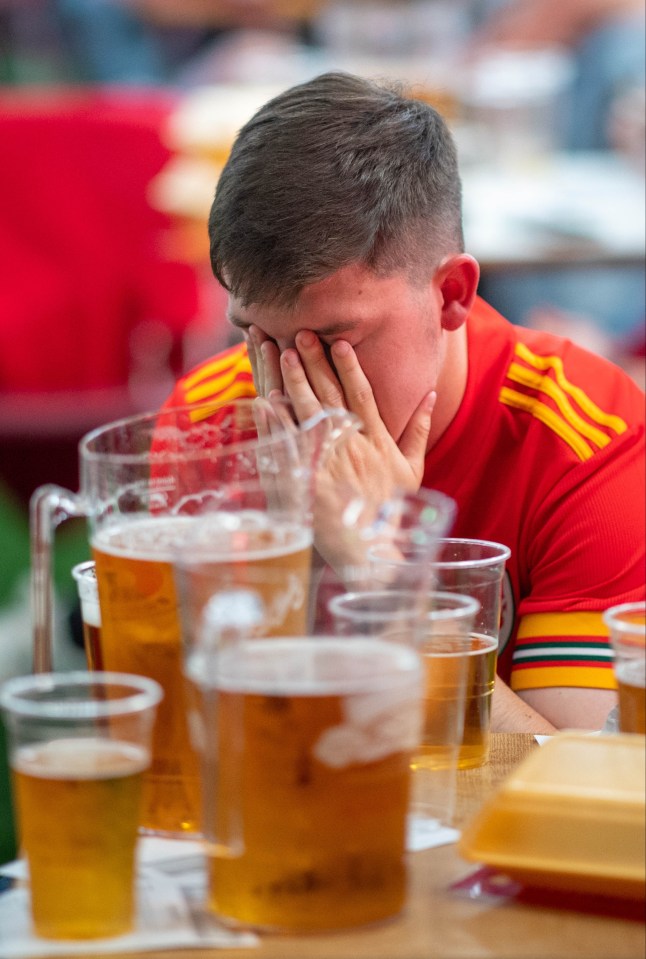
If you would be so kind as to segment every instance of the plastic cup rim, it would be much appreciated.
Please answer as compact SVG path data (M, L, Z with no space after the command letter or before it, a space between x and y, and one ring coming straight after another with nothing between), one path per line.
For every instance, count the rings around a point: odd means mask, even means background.
M493 541L466 538L440 537L434 541L436 546L440 547L449 544L467 544L493 548L497 551L495 555L476 559L452 560L433 559L428 562L431 569L477 569L504 564L511 557L511 549L503 544ZM412 561L405 558L400 559L385 557L380 561L387 565L404 568ZM382 547L369 547L368 555L371 560L380 562L378 550ZM423 555L419 561L424 561ZM419 560L412 560L413 564Z
M625 603L616 605L605 610L602 615L602 620L609 630L613 633L637 638L642 637L646 637L646 623L633 622L619 618L623 615L632 613L646 615L646 601L637 601L635 602Z
M126 715L145 711L157 705L163 697L163 690L159 683L148 677L125 673L96 671L78 671L39 673L11 678L0 685L0 706L9 713L25 717L76 721L80 719ZM130 687L134 692L119 699L88 699L84 701L41 701L24 698L27 691L50 691L57 687L65 686L80 689L110 685Z
M88 560L77 564L72 567L71 574L77 583L86 578L86 574L94 573L89 577L96 581L96 577L95 564L94 560Z
M437 540L438 548L451 544L466 544L491 548L495 550L495 555L474 559L450 560L434 559L431 564L432 568L441 569L481 568L505 563L511 556L510 548L498 542L481 539L450 537L442 537Z
M343 600L350 600L357 596L366 597L400 596L408 594L416 600L419 593L413 589L391 589L385 588L378 590L355 590L333 597L329 602L330 612L351 621L364 620L370 623L405 620L415 615L415 610L399 609L390 614L380 610L364 610L343 612L347 607ZM442 618L447 620L460 619L463 615L476 614L481 607L480 601L466 594L442 590L429 592L432 603L439 598L445 601L464 600L461 607L455 607L451 609L433 608L423 613L423 618L431 621Z

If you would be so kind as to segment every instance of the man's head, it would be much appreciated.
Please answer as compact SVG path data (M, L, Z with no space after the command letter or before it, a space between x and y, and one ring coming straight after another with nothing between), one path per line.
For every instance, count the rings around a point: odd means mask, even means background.
M240 132L219 181L209 221L212 267L216 276L240 302L292 306L305 286L326 278L350 264L360 264L381 276L405 272L413 283L423 283L444 257L462 252L461 192L455 148L449 131L441 116L426 103L403 95L393 86L382 86L351 75L329 73L284 92L263 106Z

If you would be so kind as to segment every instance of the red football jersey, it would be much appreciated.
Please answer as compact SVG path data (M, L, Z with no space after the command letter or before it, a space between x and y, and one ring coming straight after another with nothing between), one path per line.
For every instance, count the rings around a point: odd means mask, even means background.
M459 511L452 535L500 541L511 549L503 607L498 672L516 690L554 686L613 688L612 656L601 612L612 605L644 598L644 489L644 395L623 371L601 358L558 336L511 325L480 299L468 319L469 369L465 396L456 417L427 456L423 483L453 496Z

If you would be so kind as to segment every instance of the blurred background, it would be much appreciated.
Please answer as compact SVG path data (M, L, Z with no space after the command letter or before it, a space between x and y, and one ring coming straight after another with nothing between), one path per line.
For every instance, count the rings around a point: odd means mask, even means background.
M223 295L208 271L206 220L217 177L238 127L274 92L331 68L408 81L447 117L458 141L463 175L467 249L482 262L481 293L512 321L561 331L625 367L644 385L644 0L209 0L0 0L0 502L0 677L30 670L28 500L35 486L52 481L77 490L77 443L84 431L120 416L153 408L166 397L174 378L229 342ZM58 665L79 661L71 565L89 557L84 524L72 521L57 534Z

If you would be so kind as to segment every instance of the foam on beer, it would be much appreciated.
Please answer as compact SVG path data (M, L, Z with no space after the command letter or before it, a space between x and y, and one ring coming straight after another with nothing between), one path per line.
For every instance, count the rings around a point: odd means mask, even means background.
M232 511L224 509L200 517L186 542L186 552L193 551L196 559L211 562L217 562L230 559L232 553L243 554L246 562L258 560L281 559L287 555L308 548L312 541L312 531L307 526L260 510L248 509Z
M227 648L214 655L197 648L188 659L187 672L190 679L200 688L216 688L222 691L280 697L311 697L338 696L342 698L343 722L324 731L314 746L313 755L324 765L340 769L351 764L372 762L393 753L415 749L420 740L422 716L421 705L421 669L418 654L408 646L367 637L295 637L244 641L235 649Z
M193 552L197 561L219 562L230 559L232 552L243 552L246 561L284 557L288 553L297 552L311 545L312 535L308 528L288 521L280 522L263 512L254 510L212 512L204 515L183 515L167 514L158 517L130 518L126 515L120 517L118 523L105 526L94 538L93 547L107 554L160 562L172 562L178 545L182 545Z
M137 558L153 561L171 562L173 548L188 532L196 522L196 517L165 515L159 518L149 517L142 519L138 517L132 518L125 515L119 517L119 522L112 525L104 526L94 539L92 544L94 548L109 555L131 557L134 553Z
M100 607L98 603L85 598L81 600L82 618L87 624L96 628L100 628L101 624Z
M64 738L21 748L12 759L14 769L30 776L52 779L100 779L131 775L145 769L149 762L149 753L140 746L131 743L97 738Z

